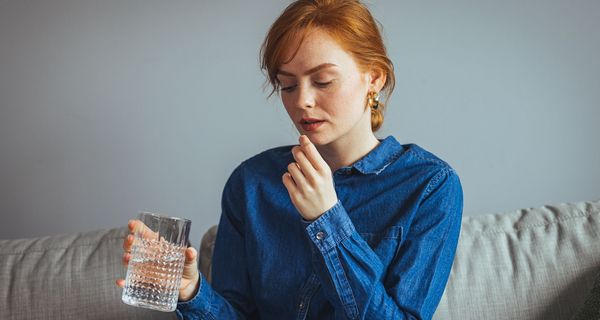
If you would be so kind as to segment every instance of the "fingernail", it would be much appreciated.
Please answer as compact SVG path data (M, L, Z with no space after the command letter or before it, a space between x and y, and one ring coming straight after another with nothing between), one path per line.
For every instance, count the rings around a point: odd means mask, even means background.
M310 140L304 135L303 134L300 138L301 145L302 143L306 144L310 142Z

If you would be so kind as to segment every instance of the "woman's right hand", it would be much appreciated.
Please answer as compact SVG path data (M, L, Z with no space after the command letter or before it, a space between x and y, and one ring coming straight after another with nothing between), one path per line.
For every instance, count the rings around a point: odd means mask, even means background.
M197 264L197 251L192 247L188 247L185 252L185 260L181 284L179 290L179 301L187 301L193 298L196 294L198 289L200 277ZM153 233L141 220L130 220L128 223L129 233L125 238L123 244L124 251L123 258L123 263L126 268L131 257L131 250L134 240L134 233L137 228L144 228L141 234L149 234ZM119 287L123 288L125 284L125 279L117 279L116 283Z

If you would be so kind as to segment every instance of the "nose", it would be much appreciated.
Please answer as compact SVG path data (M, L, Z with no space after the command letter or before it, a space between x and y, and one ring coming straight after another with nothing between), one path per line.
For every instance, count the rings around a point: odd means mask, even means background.
M297 88L297 95L296 106L301 109L313 108L315 105L315 94L312 89L308 86L300 86L300 84Z

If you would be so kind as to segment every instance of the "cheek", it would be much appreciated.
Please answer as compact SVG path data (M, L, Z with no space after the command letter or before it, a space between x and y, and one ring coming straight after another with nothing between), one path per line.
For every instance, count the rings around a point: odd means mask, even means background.
M346 118L355 118L361 116L364 111L365 104L364 103L365 95L363 95L363 87L355 85L353 86L345 86L328 97L328 105L331 106L331 112Z
M283 96L281 97L281 101L284 107L289 114L292 108L291 100L290 99Z
M282 97L281 101L282 101L283 106L290 119L295 123L295 119L299 116L297 112L302 112L302 111L295 107L290 98L287 99Z

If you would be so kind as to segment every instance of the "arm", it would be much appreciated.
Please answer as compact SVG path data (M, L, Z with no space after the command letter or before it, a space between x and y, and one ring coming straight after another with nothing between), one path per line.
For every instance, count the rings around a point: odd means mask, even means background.
M244 164L242 163L234 172L226 184L223 192L222 205L222 213L219 224L212 262L212 285L208 283L204 275L201 275L198 292L194 298L186 302L179 302L177 309L177 314L180 319L256 319L256 309L251 296L249 280L245 261L244 232L243 220L241 216L244 211L243 187L241 173Z
M441 171L431 180L412 223L399 250L385 274L384 267L379 258L356 231L344 208L339 202L306 228L307 234L315 246L313 263L327 297L336 308L343 311L345 316L350 319L431 319L444 291L455 253L460 227L462 211L462 190L459 179L450 168Z

